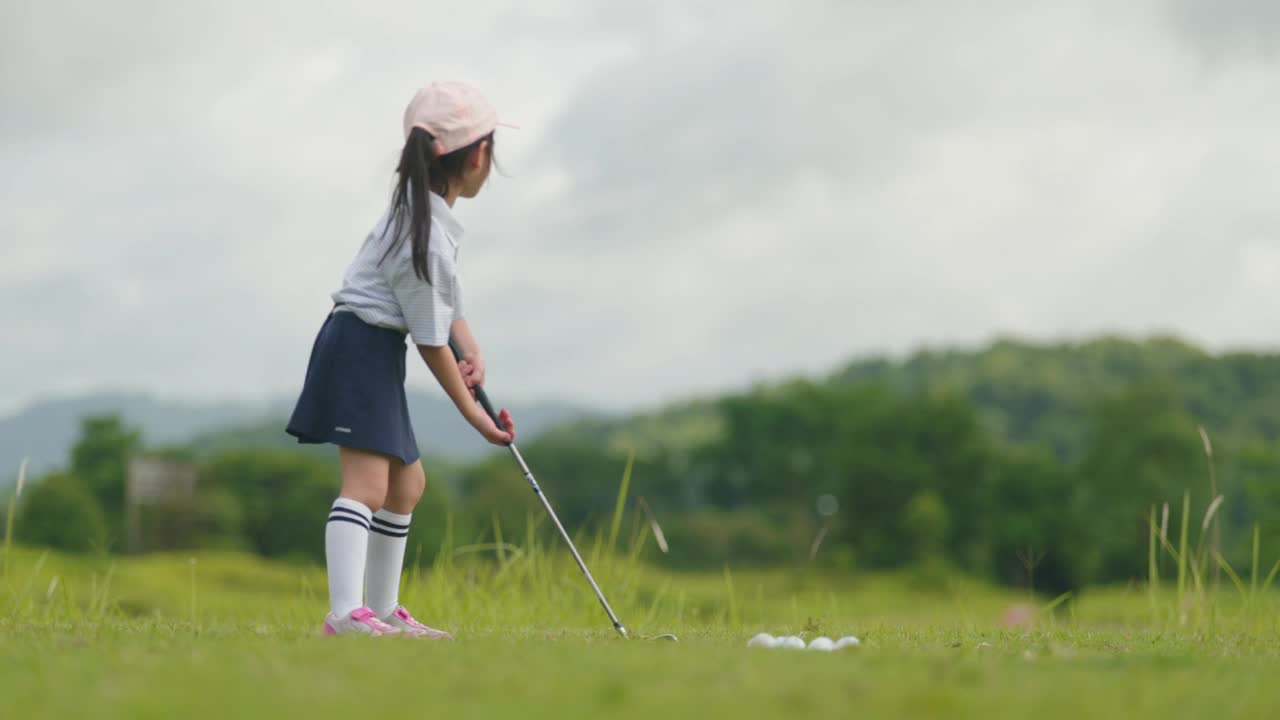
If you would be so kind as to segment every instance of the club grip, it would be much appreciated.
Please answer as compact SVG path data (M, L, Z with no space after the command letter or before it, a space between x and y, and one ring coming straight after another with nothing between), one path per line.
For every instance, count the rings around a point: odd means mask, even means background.
M500 430L505 431L505 428L501 422L499 417L482 386L478 384L473 388L477 400L481 406L493 421L496 427ZM449 346L456 360L459 361L463 360L463 355L460 349L452 337L449 337Z

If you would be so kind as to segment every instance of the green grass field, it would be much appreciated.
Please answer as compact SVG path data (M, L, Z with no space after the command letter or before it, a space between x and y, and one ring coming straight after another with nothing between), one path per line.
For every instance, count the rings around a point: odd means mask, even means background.
M915 575L838 577L794 571L678 575L661 572L625 556L591 553L592 568L635 637L675 631L680 643L618 639L568 557L530 542L501 556L459 553L405 579L403 598L419 616L459 635L453 643L320 636L319 623L325 609L324 572L232 554L160 555L137 558L82 558L11 548L0 591L0 710L1 718L488 717L869 717L1092 718L1267 717L1280 697L1274 678L1280 667L1279 602L1268 593L1241 593L1228 583L1215 594L1184 595L1181 612L1174 587L1152 595L1143 585L1081 594L1037 612L1032 628L1009 628L1004 614L1027 596L957 580L926 580ZM747 648L746 639L756 632L860 636L863 645L833 653Z

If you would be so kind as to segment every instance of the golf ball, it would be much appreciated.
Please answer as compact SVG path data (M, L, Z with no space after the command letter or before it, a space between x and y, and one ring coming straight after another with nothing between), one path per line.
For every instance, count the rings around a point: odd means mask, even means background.
M806 647L804 641L800 638L796 636L788 636L780 639L779 647L794 649L803 649Z
M767 633L759 633L751 638L748 642L748 647L761 647L770 648L777 647L780 640Z
M830 638L824 637L819 637L812 640L808 645L808 649L812 650L816 650L829 652L835 650L835 644Z
M834 642L834 649L841 649L847 647L855 647L860 645L860 641L857 637L851 636L845 636Z

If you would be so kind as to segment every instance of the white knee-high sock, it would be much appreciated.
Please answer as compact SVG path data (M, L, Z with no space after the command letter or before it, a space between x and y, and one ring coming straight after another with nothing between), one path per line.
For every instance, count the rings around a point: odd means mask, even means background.
M386 618L398 607L398 593L411 518L410 514L398 514L383 509L374 514L371 522L366 569L366 586L369 606L379 617Z
M364 576L367 549L369 542L369 525L372 512L367 506L355 500L340 497L333 503L326 526L325 541L331 611L341 619L362 605L362 584Z

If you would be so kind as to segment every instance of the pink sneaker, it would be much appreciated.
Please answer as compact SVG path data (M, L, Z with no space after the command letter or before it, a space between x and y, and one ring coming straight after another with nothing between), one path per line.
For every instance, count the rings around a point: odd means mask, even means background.
M428 639L443 639L452 640L453 636L447 632L429 627L414 619L407 609L402 606L397 606L393 613L384 619L385 623L394 628L404 636Z
M402 631L380 620L372 610L367 607L361 607L353 611L345 617L339 617L331 612L326 617L323 629L325 635L365 634L376 637L400 635Z

